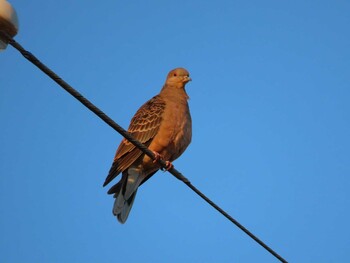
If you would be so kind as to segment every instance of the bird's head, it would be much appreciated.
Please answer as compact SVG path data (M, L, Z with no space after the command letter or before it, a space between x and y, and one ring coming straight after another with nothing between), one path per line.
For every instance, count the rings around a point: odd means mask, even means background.
M189 73L186 69L182 68L177 68L172 70L168 73L168 75L166 80L166 84L178 86L182 86L182 87L192 79L189 77Z

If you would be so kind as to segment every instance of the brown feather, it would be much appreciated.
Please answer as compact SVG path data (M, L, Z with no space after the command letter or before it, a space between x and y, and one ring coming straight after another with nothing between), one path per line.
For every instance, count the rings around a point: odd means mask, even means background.
M158 95L151 99L141 106L132 119L130 124L128 130L134 138L148 146L151 142L154 137L157 133L162 119L162 115L165 107L165 103L161 97ZM131 143L125 139L123 139L116 152L113 164L105 181L104 186L114 179L118 174L126 169L141 156L142 152L139 150Z
M183 68L178 68L169 72L168 76L162 89L159 94L141 106L132 119L128 130L131 135L151 150L159 154L163 160L172 161L178 158L191 142L191 118L188 105L188 96L184 87L191 79L187 70ZM145 155L137 148L127 140L123 139L116 152L112 166L105 181L104 186L113 180L118 174L122 173L122 179L107 192L114 195L115 201L113 207L113 213L117 218L120 223L125 223L131 209L139 186L148 180L152 175L158 171L160 167L158 163L153 162L152 159Z

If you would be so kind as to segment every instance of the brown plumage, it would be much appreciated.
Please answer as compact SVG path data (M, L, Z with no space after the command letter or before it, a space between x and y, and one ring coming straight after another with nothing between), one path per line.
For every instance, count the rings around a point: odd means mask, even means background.
M165 83L160 93L144 104L136 113L132 119L128 131L138 140L144 144L151 150L160 154L161 158L171 162L178 158L184 151L190 143L192 134L191 122L191 118L187 101L189 98L185 90L186 83L191 80L188 71L183 68L178 68L169 72ZM113 214L117 217L119 222L125 223L133 203L138 187L152 176L160 167L157 162L153 162L149 157L144 154L132 144L125 139L123 139L117 150L112 166L106 179L103 186L107 185L117 176L122 172L122 179L109 190L107 194L114 194L115 201L113 209Z

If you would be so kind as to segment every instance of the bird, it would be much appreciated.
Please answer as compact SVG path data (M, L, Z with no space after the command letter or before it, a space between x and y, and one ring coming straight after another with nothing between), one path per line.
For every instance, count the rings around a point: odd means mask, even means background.
M134 137L150 149L155 154L155 160L153 160L142 152L134 145L124 138L117 149L112 165L106 178L103 186L107 185L121 173L122 176L120 180L108 190L107 194L112 194L115 199L112 211L120 223L124 224L128 217L134 202L138 188L160 169L162 169L158 162L158 158L166 161L166 171L173 168L172 162L180 156L186 149L190 143L192 138L192 122L188 103L189 97L185 89L186 84L191 80L189 72L184 68L175 68L168 73L166 80L159 94L150 99L139 108L131 120L127 131Z

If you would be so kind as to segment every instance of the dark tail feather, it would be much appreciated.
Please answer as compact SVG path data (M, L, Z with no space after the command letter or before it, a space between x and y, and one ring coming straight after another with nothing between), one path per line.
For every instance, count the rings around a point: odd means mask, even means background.
M109 194L114 194L115 201L113 208L113 213L117 218L120 223L125 223L127 219L133 204L137 191L138 186L142 183L142 176L140 174L139 169L131 168L124 172L121 180L108 191Z
M115 201L113 211L114 215L117 216L118 221L123 224L125 223L131 210L132 206L134 202L135 196L136 198L137 191L135 191L130 197L129 199L125 200L123 205L120 210L119 206L118 208L118 204L119 200L117 198ZM116 210L117 209L119 210Z

